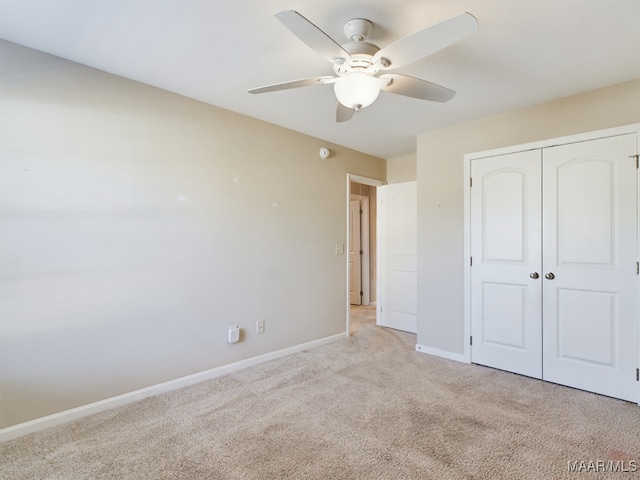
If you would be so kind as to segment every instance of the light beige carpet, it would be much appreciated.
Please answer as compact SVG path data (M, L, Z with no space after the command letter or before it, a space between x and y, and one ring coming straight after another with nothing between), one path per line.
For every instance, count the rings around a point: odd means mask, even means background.
M356 334L348 339L113 410L0 445L0 478L7 479L454 479L479 478L483 479L640 478L639 472L610 470L632 470L640 458L640 406L479 366L463 364L415 352L415 335L377 327L371 323L373 309L359 308L351 329ZM583 469L582 473L569 471L569 464Z

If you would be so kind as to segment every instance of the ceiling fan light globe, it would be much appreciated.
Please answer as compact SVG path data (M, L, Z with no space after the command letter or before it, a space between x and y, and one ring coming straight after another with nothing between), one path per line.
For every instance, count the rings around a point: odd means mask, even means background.
M352 72L347 75L339 79L334 85L334 90L337 100L346 107L358 110L372 104L377 98L380 92L381 84L380 80L363 72Z

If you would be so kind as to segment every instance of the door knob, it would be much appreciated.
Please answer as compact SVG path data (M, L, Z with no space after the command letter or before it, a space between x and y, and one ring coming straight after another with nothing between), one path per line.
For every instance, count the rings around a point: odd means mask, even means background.
M548 272L550 273L545 274L545 278L549 280L553 280L555 277L555 276L552 272Z
M539 274L536 272L534 272L530 274L530 278L534 279L538 279L539 278Z

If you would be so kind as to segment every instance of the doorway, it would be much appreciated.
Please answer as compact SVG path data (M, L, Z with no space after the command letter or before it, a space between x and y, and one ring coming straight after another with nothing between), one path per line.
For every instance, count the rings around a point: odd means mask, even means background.
M351 194L350 201L349 234L350 233L348 250L349 254L349 301L352 306L368 306L371 301L371 294L369 273L371 269L370 252L370 242L371 234L369 226L370 222L370 206L369 186L353 183L352 191L356 189L363 191L362 187L366 187L365 194Z
M361 328L365 323L375 323L376 318L375 311L377 288L377 240L376 236L377 220L377 187L384 185L382 181L374 179L347 174L347 249L348 253L347 266L347 332L351 335Z

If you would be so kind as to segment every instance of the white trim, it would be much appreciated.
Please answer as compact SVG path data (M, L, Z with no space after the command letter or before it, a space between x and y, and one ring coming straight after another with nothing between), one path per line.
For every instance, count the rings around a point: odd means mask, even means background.
M126 405L150 397L172 391L231 373L249 367L314 348L345 338L349 335L345 332L339 334L308 342L276 351L263 354L250 358L155 385L117 396L109 398L26 422L5 428L0 430L0 443L8 441L25 435L63 424L114 408Z
M378 189L376 197L376 273L376 300L380 299L382 282L381 271L381 251L386 238L383 228L386 228L386 224L383 206L381 200L381 195L382 189ZM382 314L381 310L382 306L382 301L376 303L376 325L381 327L381 322Z
M637 240L636 261L640 261L640 170L636 169L636 182L637 204L636 209L637 223L636 242ZM636 311L637 333L637 342L636 346L637 352L637 356L636 369L640 368L640 282L637 275L636 278ZM636 155L640 153L640 124L637 124L637 134L636 138L637 142L636 149ZM640 405L640 382L637 382L637 404Z
M560 137L523 144L515 145L467 154L464 156L465 164L470 160L519 152L529 150L539 149L604 138L623 135L631 133L638 133L640 130L640 123L623 126Z
M465 319L463 329L464 334L463 345L463 355L466 362L471 364L471 346L469 341L471 333L471 277L470 266L471 250L470 203L471 155L464 155L464 179L463 177L464 186L463 190L464 194L464 215L463 219L464 231L464 269L463 273L464 277L464 317Z
M353 174L348 173L347 176L349 185L352 181L353 182L362 184L377 187L387 185L386 181L365 177L359 175Z
M459 354L431 347L425 346L420 344L416 344L415 350L418 352L427 354L464 363L470 363L464 354Z

